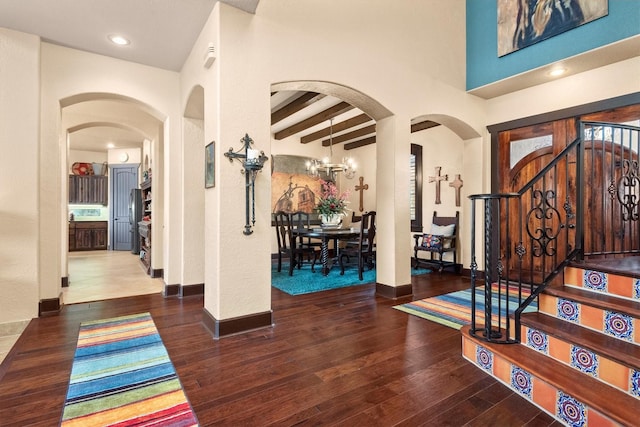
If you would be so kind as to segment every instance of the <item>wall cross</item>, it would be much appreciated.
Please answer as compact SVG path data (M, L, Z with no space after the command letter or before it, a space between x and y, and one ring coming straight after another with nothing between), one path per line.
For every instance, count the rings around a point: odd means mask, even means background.
M436 186L436 193L435 204L441 204L441 181L446 181L448 180L448 176L447 174L440 176L441 171L441 167L437 166L439 167L435 167L436 175L437 176L432 176L428 177L428 182L430 183L435 182Z
M461 204L461 192L460 190L463 185L463 180L461 180L461 176L460 174L456 174L455 176L455 180L453 182L449 183L449 186L455 188L455 199L456 205L458 208Z
M359 211L361 212L364 210L363 205L363 191L368 189L369 188L368 184L363 184L364 178L359 176L359 180L360 184L355 186L355 191L359 191L360 192L359 201Z

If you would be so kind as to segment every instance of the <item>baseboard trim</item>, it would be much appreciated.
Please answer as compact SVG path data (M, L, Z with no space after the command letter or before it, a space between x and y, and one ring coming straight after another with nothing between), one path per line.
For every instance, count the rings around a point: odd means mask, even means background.
M219 339L228 336L273 326L273 311L259 313L222 320L217 320L214 316L210 314L206 308L203 308L203 323L205 327L212 335L215 339Z
M184 285L180 286L180 291L179 296L180 298L192 296L197 295L204 295L204 283L202 283L198 284Z
M164 277L164 273L163 269L150 269L150 270L149 274L151 278L162 278Z
M61 280L61 286L64 288L69 286L69 278L67 277L62 277Z
M60 294L59 298L43 299L39 300L38 316L40 317L51 316L59 314L62 306L61 301L62 295Z
M379 296L390 299L396 299L413 295L412 294L412 286L411 284L396 286L392 286L376 283L376 295Z
M483 270L477 270L476 273L476 279L479 280L484 281L485 277L485 274ZM471 270L467 268L463 268L462 271L461 275L466 278L471 278Z
M180 285L176 284L171 285L167 284L164 285L163 295L164 297L168 297L177 296L180 294Z

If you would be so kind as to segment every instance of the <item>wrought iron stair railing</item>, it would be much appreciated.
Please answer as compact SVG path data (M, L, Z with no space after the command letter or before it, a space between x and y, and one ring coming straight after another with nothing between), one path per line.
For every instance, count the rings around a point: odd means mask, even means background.
M543 168L517 193L471 195L471 273L472 305L470 334L477 338L498 343L520 343L520 317L549 285L562 284L564 267L575 259L598 256L640 253L640 175L639 164L640 142L640 127L627 125L593 122L581 122L578 137ZM484 276L484 286L478 286L482 271ZM479 259L484 264L480 272L478 264Z

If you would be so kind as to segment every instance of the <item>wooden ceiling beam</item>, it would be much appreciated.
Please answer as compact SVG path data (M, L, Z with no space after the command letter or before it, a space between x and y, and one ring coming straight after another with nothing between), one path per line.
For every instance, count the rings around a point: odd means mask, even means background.
M373 136L366 138L348 143L347 142L344 146L344 150L349 150L376 143L376 136Z
M274 135L275 140L280 140L295 134L344 113L354 108L354 107L345 102L340 102L334 106L289 127L282 130Z
M364 113L333 125L333 132L339 132L357 126L361 124L366 123L372 120L369 116ZM317 140L330 135L330 126L307 135L301 137L300 142L304 144Z
M303 109L324 98L326 95L314 92L306 92L301 96L293 100L271 114L271 125L275 124L284 119Z
M354 139L363 136L373 133L375 133L376 129L376 125L374 124L337 136L333 137L332 142L334 144L340 143ZM331 142L327 139L322 141L322 146L329 146Z
M411 125L411 133L417 132L423 130L438 126L440 125L439 123L428 120L424 120L426 121L419 122Z

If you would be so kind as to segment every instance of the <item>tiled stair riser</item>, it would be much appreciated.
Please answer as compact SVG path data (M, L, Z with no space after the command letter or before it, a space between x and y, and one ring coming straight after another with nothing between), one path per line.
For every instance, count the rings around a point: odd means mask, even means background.
M602 309L572 301L545 294L541 294L539 298L539 311L554 317L571 322L621 340L640 345L640 320L625 314Z
M573 267L566 267L564 277L565 285L599 293L603 293L636 301L640 301L640 279L590 270L586 270Z
M571 426L617 426L618 424L602 414L546 382L538 378L525 370L494 353L484 347L473 342L469 337L463 336L463 356L472 363L497 379L508 387L560 421Z
M535 350L569 366L583 373L598 379L635 397L640 397L640 368L633 369L618 362L602 356L593 352L562 340L539 330L523 326L521 335L523 344Z

